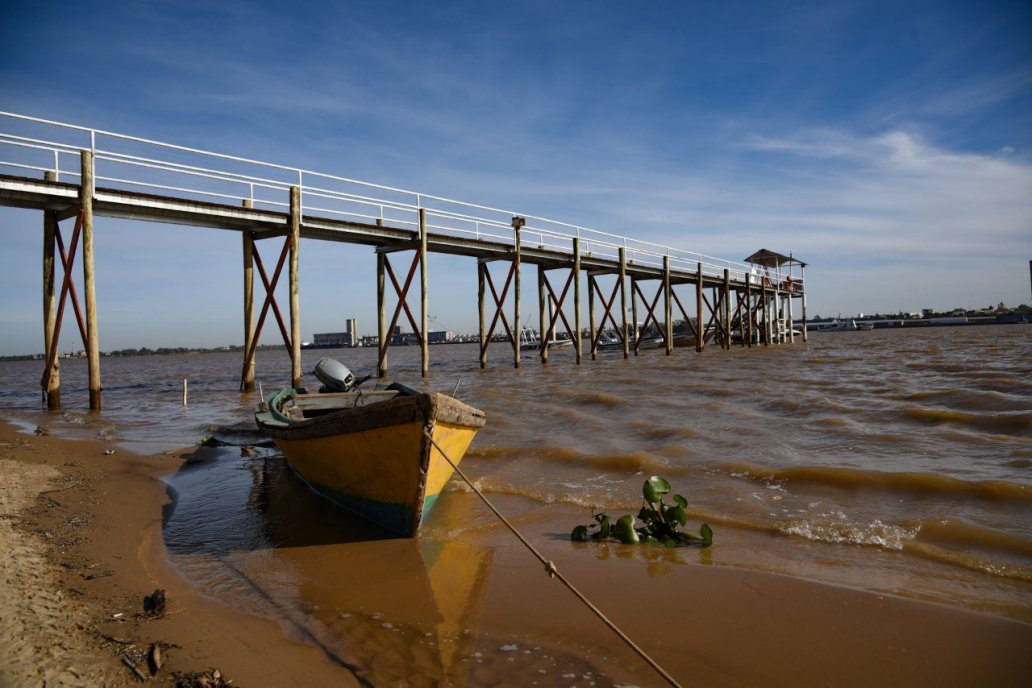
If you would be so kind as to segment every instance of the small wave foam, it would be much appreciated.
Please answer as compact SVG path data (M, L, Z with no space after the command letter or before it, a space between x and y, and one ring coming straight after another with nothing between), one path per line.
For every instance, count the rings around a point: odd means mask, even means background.
M793 520L778 528L784 533L803 537L810 540L840 544L849 544L879 547L892 550L902 550L905 542L915 540L921 526L909 528L898 525L886 524L878 519L864 525L845 521L825 518L820 520ZM838 513L839 518L845 516Z

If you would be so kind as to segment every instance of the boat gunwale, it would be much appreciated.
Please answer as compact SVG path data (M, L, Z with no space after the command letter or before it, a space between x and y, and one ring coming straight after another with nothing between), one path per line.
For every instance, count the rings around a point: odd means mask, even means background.
M256 414L256 421L261 431L273 439L296 440L316 439L334 435L351 434L368 430L421 421L427 426L440 422L466 427L479 429L487 423L483 412L442 393L421 393L414 395L405 395L368 405L342 409L311 418L290 422L287 426L263 422L262 413Z

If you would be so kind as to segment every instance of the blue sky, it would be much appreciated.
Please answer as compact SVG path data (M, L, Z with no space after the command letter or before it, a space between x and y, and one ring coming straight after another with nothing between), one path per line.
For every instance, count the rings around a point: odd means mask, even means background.
M0 29L0 109L360 179L550 217L737 261L762 246L806 259L810 316L1030 303L1028 262L1032 253L1032 5L1027 2L483 2L214 2L68 3L7 0ZM98 219L96 229L101 348L240 343L240 242L235 233ZM345 317L358 317L361 332L375 332L375 258L369 248L302 243L302 333L341 330ZM39 267L42 219L38 212L0 208L0 289L0 354L42 350ZM433 256L430 265L432 326L463 331L476 329L476 273L474 261ZM68 319L61 348L79 348L74 327ZM523 312L533 313L537 295L527 292ZM267 325L263 342L276 343L279 334Z

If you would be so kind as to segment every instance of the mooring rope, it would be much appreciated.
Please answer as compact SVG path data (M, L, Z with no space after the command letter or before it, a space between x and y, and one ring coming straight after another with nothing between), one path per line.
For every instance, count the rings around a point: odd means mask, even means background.
M430 442L452 467L459 476L496 516L544 566L549 577L558 579L564 585L640 657L672 686L680 688L680 684L582 593L559 571L554 563L543 556L526 538L491 502L464 474L434 439L428 427L425 433Z

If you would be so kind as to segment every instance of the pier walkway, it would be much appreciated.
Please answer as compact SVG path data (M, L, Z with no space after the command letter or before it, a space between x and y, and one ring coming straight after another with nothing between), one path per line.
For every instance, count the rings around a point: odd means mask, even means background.
M792 342L792 300L801 299L805 322L804 262L764 249L740 263L516 211L494 208L337 176L0 111L0 205L44 211L44 320L48 362L43 385L53 408L60 403L56 352L65 302L70 293L91 367L91 407L100 408L99 359L93 279L92 219L97 216L188 225L239 232L243 236L245 349L241 388L251 389L254 378L254 350L270 309L292 354L294 384L300 384L300 319L297 296L300 240L334 241L372 246L377 259L379 375L386 375L389 337L403 312L423 347L423 375L428 374L427 253L441 253L473 258L478 266L481 365L486 365L488 347L500 323L512 348L514 365L520 364L521 264L536 265L542 361L548 361L548 343L557 334L575 341L577 363L581 363L581 275L587 275L590 353L594 359L604 338L616 335L626 356L637 353L650 328L670 354L676 344L688 343L700 352L708 341L724 346ZM271 278L258 252L256 242L278 237L284 240ZM287 258L290 289L289 327L273 294ZM85 288L85 316L70 276L80 234ZM259 319L254 321L254 266L266 290ZM420 317L414 315L407 301L418 269ZM66 251L59 223L75 219L75 226ZM694 303L686 310L676 288L689 284ZM408 258L397 273L389 258L399 252ZM565 272L556 290L547 275L556 269ZM392 315L386 309L389 287L397 304ZM58 266L66 273L58 293ZM501 264L501 273L493 277L490 265ZM633 324L627 323L628 297ZM612 286L601 278L613 274Z

